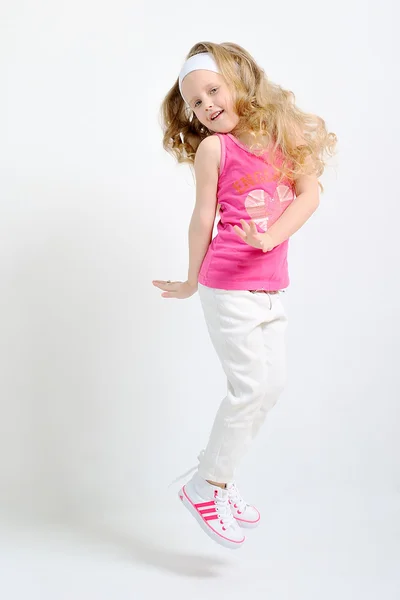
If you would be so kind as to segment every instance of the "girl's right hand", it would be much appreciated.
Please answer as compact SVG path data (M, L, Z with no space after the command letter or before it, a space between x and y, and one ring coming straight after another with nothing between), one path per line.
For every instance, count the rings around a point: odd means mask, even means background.
M243 229L235 225L233 229L240 238L249 245L253 247L261 250L265 253L273 249L274 245L271 236L267 233L259 233L255 224L254 221L247 222L242 219L240 221Z
M157 280L153 280L153 285L163 291L162 297L166 298L185 299L190 297L196 293L197 289L197 285L190 284L188 281L182 282L176 282Z

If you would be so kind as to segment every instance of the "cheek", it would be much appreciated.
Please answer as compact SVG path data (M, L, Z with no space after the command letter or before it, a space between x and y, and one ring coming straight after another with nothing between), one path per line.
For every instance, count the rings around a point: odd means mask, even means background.
M197 116L198 120L204 125L207 121L206 115L205 114L200 112Z
M203 126L208 128L210 125L210 124L207 120L205 116L201 114L197 114L199 115L196 115L198 120Z
M197 119L201 122L203 122L204 118L204 115L201 110L195 110L197 111L193 111Z
M231 97L227 95L227 96L224 97L223 101L224 105L229 112L233 112L233 101Z

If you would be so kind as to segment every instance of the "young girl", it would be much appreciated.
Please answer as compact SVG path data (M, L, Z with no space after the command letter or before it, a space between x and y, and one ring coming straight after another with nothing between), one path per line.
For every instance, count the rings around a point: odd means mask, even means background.
M279 292L289 285L287 260L288 240L310 217L319 205L319 177L324 171L324 155L332 155L336 140L334 134L328 133L323 120L296 107L291 93L272 83L247 51L233 43L216 44L206 42L196 44L190 51L177 80L163 101L164 148L175 156L179 162L194 164L196 183L196 201L189 229L189 265L186 282L152 281L163 293L164 298L188 298L198 290L210 336L227 378L227 393L217 413L206 449L200 453L198 470L178 494L182 502L210 537L228 548L239 548L245 540L242 527L255 527L261 519L258 510L243 500L235 483L236 468L261 426L267 413L276 403L285 383L285 359L284 336L287 320ZM220 216L217 236L211 240L218 207Z

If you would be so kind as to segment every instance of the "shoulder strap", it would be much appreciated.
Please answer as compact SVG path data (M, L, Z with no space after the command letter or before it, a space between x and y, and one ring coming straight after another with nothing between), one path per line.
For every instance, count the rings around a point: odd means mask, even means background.
M221 154L219 172L219 176L221 176L224 170L226 161L226 134L218 133L213 134L215 135L219 138L221 146Z

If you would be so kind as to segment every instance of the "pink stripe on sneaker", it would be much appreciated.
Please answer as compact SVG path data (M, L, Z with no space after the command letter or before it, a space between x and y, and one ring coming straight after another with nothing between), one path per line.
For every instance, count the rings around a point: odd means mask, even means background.
M218 515L216 514L212 515L206 516L205 515L204 520L207 521L218 519Z
M230 542L230 543L241 544L244 542L245 537L244 537L240 540L234 540L225 536L222 535L217 531L210 527L214 533L223 539L224 539ZM183 486L182 490L185 496L185 497L191 505L195 508L196 508L196 506L191 500L188 495L186 491L186 486ZM210 503L206 503L204 504L208 504ZM209 526L207 522L207 526Z
M215 512L215 507L210 507L210 508L198 510L198 512L202 515L204 515L208 513L212 513Z
M195 507L198 508L214 506L215 504L214 500L213 500L206 502L202 503L194 504Z

